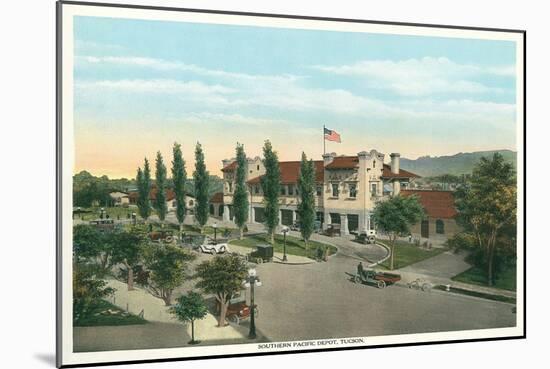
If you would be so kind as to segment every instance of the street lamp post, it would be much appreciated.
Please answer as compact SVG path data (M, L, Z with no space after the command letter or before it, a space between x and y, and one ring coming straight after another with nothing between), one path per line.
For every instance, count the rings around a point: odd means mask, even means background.
M284 238L284 244L283 253L284 251L283 258L283 262L287 262L286 244L286 236L290 229L286 226L284 226L282 230Z
M262 285L260 280L256 273L256 269L252 268L248 270L248 274L247 279L244 281L244 285L246 288L250 287L250 312L251 316L249 333L248 338L251 339L256 339L255 315L254 292L254 288L256 284L259 288Z
M217 243L217 223L216 221L213 225L214 231L214 242Z

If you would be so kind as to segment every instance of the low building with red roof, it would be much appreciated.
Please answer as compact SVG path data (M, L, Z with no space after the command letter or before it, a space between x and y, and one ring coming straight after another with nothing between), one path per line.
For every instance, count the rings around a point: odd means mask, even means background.
M412 228L413 235L428 239L448 239L461 230L456 221L456 217L458 213L455 207L454 194L452 191L431 190L402 190L401 193L404 196L417 196L420 203L423 206L426 216L424 220Z
M177 202L175 192L169 188L165 190L167 208L169 212L176 210ZM185 198L187 213L192 215L195 205L195 200L193 196L189 194L186 194ZM137 206L137 201L139 197L139 193L136 191L132 191L128 193L128 197L130 206ZM156 200L158 189L154 184L151 188L149 195L149 199L152 205Z

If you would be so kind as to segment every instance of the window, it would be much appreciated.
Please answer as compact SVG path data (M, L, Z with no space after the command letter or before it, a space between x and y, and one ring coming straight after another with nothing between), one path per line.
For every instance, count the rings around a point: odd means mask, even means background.
M319 184L316 188L316 192L317 196L322 196L322 188L324 188L320 185Z
M349 197L352 198L356 198L357 194L357 185L353 183L354 184L349 184Z
M282 185L284 186L281 186L281 194L282 196L286 196L286 186Z
M295 186L289 185L288 188L288 194L289 196L293 195L293 187Z
M333 183L332 186L332 197L333 197L337 198L339 195L339 185L337 183Z
M189 200L189 205L190 207L194 206L194 201L193 200Z
M255 185L254 188L254 192L255 194L259 194L260 192L260 187L259 185Z
M260 166L258 164L257 166L257 171L261 170L260 169Z
M376 162L377 161L373 160L373 168L377 167L376 166Z
M210 203L209 210L210 215L214 215L214 206L215 205L211 204Z
M371 186L371 196L376 196L377 194L377 185L376 183L372 183Z
M232 187L232 182L228 182L228 191L229 193L233 192Z
M436 233L439 234L444 234L444 224L443 220L439 219L437 219L436 222Z

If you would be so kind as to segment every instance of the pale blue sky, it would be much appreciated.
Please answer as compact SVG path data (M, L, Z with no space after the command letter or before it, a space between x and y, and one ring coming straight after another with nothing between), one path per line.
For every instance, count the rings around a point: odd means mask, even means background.
M97 174L130 176L144 155L151 156L159 149L168 156L173 141L183 142L185 153L191 156L193 143L199 140L206 146L209 170L217 172L222 158L232 156L236 141L243 142L250 156L259 155L263 139L271 139L283 160L298 160L302 150L317 159L322 153L322 124L342 134L343 144L328 143L328 150L349 155L374 148L386 152L399 152L406 157L451 154L462 151L494 149L515 149L515 44L511 42L480 40L321 31L87 17L75 17L75 130L77 142L76 170L87 169ZM97 150L97 141L103 142L101 150ZM128 142L114 141L124 137Z

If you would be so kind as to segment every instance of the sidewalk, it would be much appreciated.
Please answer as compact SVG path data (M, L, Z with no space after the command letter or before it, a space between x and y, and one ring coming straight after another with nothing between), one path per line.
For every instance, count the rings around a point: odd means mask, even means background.
M130 313L138 315L143 311L143 315L144 319L153 322L181 324L173 315L169 313L169 309L161 299L155 297L146 291L137 287L132 291L128 291L126 284L114 279L107 280L109 286L116 289L114 297L108 300L125 311L127 308ZM203 319L195 322L195 332L200 336L200 341L241 339L245 336L231 325L221 328L217 328L217 318L210 313ZM189 337L191 334L191 324L185 324Z
M397 270L401 275L401 282L406 284L419 278L427 281L433 284L448 285L452 287L493 295L497 295L516 298L516 292L494 288L486 286L482 286L455 281L451 278L471 268L471 265L464 260L466 253L455 253L451 251L450 250L433 257Z

